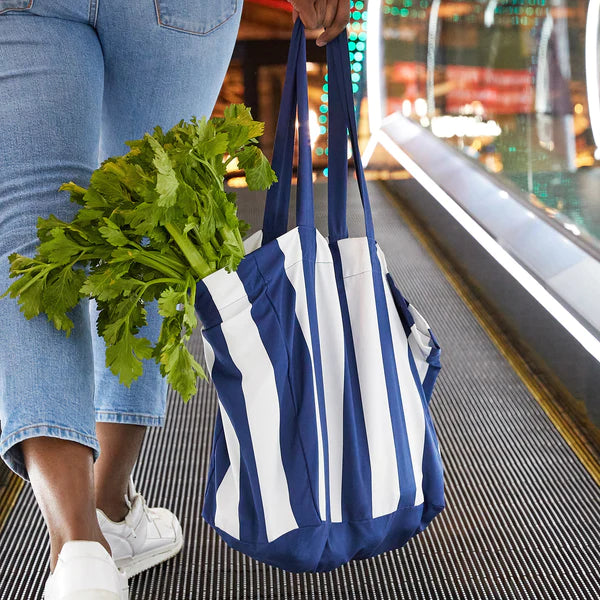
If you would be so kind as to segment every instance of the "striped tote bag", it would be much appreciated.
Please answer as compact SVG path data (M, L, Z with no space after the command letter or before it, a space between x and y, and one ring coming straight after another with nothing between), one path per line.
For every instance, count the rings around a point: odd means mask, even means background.
M352 559L366 558L401 546L424 528L444 507L443 472L439 446L427 405L440 367L440 347L423 317L398 291L387 269L384 254L375 242L367 189L360 160L352 95L346 32L328 45L330 128L329 143L328 240L314 226L311 153L309 137L305 42L302 22L297 19L292 38L276 137L273 166L280 180L268 192L263 228L246 241L246 255L235 272L218 271L203 279L198 288L196 306L201 322L207 365L219 399L209 472L202 516L230 546L263 562L294 572L330 571ZM350 135L366 223L366 237L349 238L346 223L347 129ZM299 165L295 229L287 230L297 108L299 125L298 139Z

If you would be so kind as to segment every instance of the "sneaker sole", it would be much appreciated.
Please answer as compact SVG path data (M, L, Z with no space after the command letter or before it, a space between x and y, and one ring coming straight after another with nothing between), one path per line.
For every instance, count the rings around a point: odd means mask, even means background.
M80 591L64 596L63 596L61 600L122 600L128 597L126 596L120 596L117 594L103 590L87 590L85 591Z
M181 549L183 545L183 535L181 535L174 543L169 546L161 548L151 552L131 558L115 560L115 564L130 578L138 574L143 571L163 562L176 555Z

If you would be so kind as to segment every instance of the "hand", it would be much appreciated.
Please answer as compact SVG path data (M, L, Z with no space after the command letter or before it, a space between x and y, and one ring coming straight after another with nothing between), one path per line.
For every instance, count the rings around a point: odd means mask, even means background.
M349 0L287 0L293 5L293 21L299 16L307 29L315 29L324 28L325 30L316 40L317 46L323 46L338 36L346 27L349 21L350 9L349 4Z

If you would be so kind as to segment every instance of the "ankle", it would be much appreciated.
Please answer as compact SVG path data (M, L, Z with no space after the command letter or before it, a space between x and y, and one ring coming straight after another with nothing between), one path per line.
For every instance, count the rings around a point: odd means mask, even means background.
M68 531L61 532L61 535L51 536L50 540L51 544L50 557L50 569L51 573L54 571L58 558L59 553L66 542L76 540L98 541L112 557L112 554L110 546L99 527L91 530L81 529L72 529Z
M96 498L96 507L101 510L111 521L118 522L123 521L130 510L123 497L119 499L108 499Z

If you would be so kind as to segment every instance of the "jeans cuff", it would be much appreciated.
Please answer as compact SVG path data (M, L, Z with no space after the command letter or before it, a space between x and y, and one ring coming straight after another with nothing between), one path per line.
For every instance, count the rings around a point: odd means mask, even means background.
M97 422L123 423L150 426L157 426L162 427L165 423L165 415L155 415L140 413L129 413L121 411L99 410L95 410L95 417Z
M5 437L0 445L0 455L10 469L26 481L30 481L29 480L21 447L17 444L23 440L28 438L44 436L53 437L77 442L92 448L94 463L97 459L100 452L100 447L97 438L64 426L43 424L36 424L27 426L17 430Z

